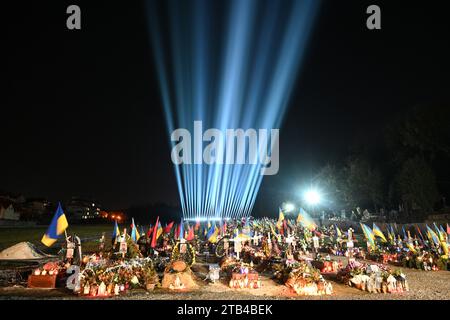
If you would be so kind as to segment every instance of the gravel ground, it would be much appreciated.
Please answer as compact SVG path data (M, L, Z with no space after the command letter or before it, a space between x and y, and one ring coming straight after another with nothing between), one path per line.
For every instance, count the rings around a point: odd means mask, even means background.
M174 292L162 289L156 289L152 292L147 292L143 290L135 290L126 295L106 299L160 300L276 300L280 299L285 300L396 300L450 300L450 271L438 271L428 272L411 269L404 269L411 291L399 294L371 294L330 280L333 286L334 292L331 296L298 296L286 287L276 283L268 277L263 275L262 279L263 289L241 289L237 290L229 289L225 281L209 284L202 281L205 270L204 266L195 266L194 270L198 276L199 289L191 292ZM28 289L21 287L0 288L0 299L84 299L73 295L62 289L49 290L45 289Z

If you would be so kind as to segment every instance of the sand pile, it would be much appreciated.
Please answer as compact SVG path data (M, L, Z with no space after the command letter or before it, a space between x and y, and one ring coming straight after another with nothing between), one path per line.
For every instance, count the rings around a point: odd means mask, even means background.
M8 248L0 252L0 259L16 260L31 259L40 259L48 256L42 252L38 249L32 244L28 242L21 242Z

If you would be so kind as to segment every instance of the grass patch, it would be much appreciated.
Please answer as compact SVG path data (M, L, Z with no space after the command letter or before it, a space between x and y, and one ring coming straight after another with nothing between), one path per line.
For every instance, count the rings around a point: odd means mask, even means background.
M38 227L22 228L0 228L0 250L2 250L13 245L24 241L32 243L45 252L53 252L55 248L59 250L64 240L64 236L61 236L57 243L52 246L50 251L40 242L43 235L47 230L47 226ZM83 251L92 251L94 247L98 246L98 242L103 232L105 232L106 244L110 244L113 229L113 225L109 224L105 225L69 225L67 231L68 235L76 234L82 241L82 245Z

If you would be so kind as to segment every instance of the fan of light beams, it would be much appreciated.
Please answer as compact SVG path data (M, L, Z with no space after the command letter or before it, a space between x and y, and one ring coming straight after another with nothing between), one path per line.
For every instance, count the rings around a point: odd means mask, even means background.
M169 133L178 128L185 128L193 132L194 121L201 120L204 128L216 128L221 130L242 128L269 129L278 128L285 112L291 90L298 72L318 7L318 0L276 1L249 0L221 1L206 0L202 1L150 1L146 7L151 39ZM263 177L260 173L261 164L183 164L174 166L184 219L196 220L236 218L250 215Z

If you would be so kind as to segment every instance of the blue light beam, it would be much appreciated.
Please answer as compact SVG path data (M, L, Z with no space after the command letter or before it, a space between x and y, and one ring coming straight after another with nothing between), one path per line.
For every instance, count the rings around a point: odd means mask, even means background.
M216 128L224 132L228 129L274 129L280 126L287 107L289 97L303 58L306 46L319 6L319 1L311 0L278 1L236 0L222 2L202 0L190 1L149 1L147 8L150 35L169 134L177 128L186 128L194 135L194 121L202 121L203 129ZM175 174L178 186L184 220L240 218L251 214L262 179L261 164L194 164L175 165ZM194 158L202 155L205 142L192 141Z

